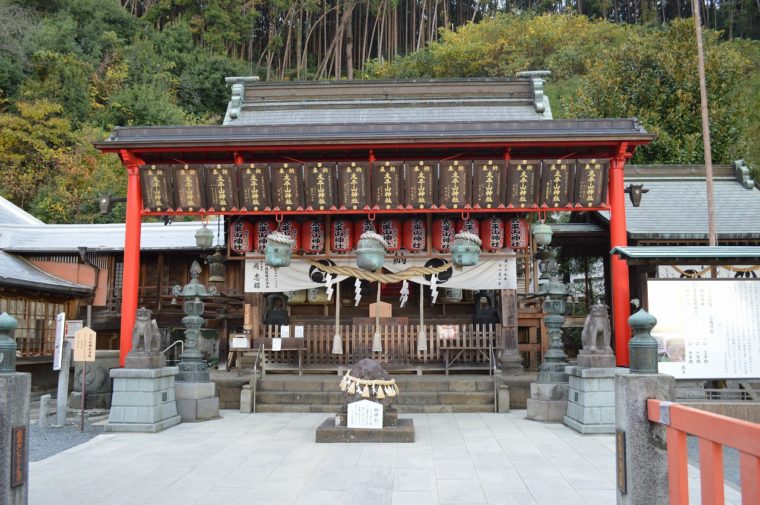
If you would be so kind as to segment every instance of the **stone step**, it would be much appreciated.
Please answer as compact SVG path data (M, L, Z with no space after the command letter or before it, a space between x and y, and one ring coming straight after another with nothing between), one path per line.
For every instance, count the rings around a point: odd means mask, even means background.
M493 404L473 405L455 405L398 405L397 409L400 414L421 413L489 413L493 412ZM336 414L337 410L336 406L331 405L289 404L257 404L256 409L256 413L315 413Z
M460 378L440 376L412 378L402 378L396 377L396 381L402 393L419 392L493 392L493 380L489 376ZM298 377L293 378L286 376L280 377L269 375L258 381L257 388L260 391L321 392L332 392L339 391L340 378L336 376Z
M412 392L400 394L396 400L396 405L487 405L493 403L493 393L475 392ZM272 405L278 404L287 405L295 404L316 405L331 405L338 406L342 404L343 396L341 392L333 393L319 392L257 391L257 405L267 404Z

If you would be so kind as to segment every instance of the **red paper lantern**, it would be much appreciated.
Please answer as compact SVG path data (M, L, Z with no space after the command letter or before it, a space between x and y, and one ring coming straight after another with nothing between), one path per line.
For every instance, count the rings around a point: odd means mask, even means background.
M453 242L456 229L453 219L449 218L441 218L433 221L432 226L432 246L437 252L448 253Z
M529 247L530 227L527 220L519 218L514 218L508 221L506 233L507 239L507 247L513 249L525 249Z
M379 231L378 233L387 241L389 246L388 251L393 252L400 250L402 242L402 231L400 222L396 219L389 219L384 219L380 222Z
M426 224L424 219L415 217L405 221L403 225L403 245L404 249L410 252L419 252L425 250L427 238L426 233Z
M300 251L300 224L293 220L284 220L281 224L280 231L288 236L295 241L292 247L292 251L296 252Z
M331 224L331 251L343 253L351 250L352 246L352 223L346 219L334 219Z
M497 217L489 217L481 221L480 228L480 237L482 241L482 248L486 251L496 251L500 250L504 247L505 239L505 229L503 220Z
M354 245L356 245L360 239L362 234L367 231L377 232L377 228L375 222L368 219L361 219L353 223L353 233Z
M458 233L465 232L469 232L474 234L480 236L479 220L472 218L468 218L466 219L461 219L457 222L456 231Z
M306 220L301 227L301 244L305 253L316 254L324 252L325 238L325 224L320 220Z
M254 250L260 253L264 253L264 249L268 235L277 229L276 222L269 220L263 220L255 223L255 227L253 239Z
M229 242L231 251L238 254L244 254L253 250L254 234L254 227L252 223L248 221L238 220L231 224L229 235Z

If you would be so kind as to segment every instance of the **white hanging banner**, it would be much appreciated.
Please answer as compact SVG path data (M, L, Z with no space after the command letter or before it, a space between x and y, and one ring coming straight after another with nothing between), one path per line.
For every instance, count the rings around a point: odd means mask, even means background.
M324 287L328 276L304 259L293 258L289 266L276 268L267 266L263 259L249 259L245 261L245 292L281 292ZM514 258L488 259L481 255L481 261L475 266L458 268L452 267L438 274L436 284L441 288L456 288L472 290L493 289L515 289L517 285L516 260ZM412 266L425 267L434 267L442 265L444 260L439 258L416 258L412 256L397 255L386 260L384 268L391 272L400 272ZM342 259L330 260L332 265L349 266L356 266L355 259ZM412 278L408 281L430 286L430 276ZM343 281L348 276L338 275L332 278L332 283Z

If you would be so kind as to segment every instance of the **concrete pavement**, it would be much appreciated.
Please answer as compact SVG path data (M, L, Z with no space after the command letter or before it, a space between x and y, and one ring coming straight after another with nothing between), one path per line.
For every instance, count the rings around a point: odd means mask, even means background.
M241 414L235 411L221 411L222 419L200 423L184 423L158 434L103 434L88 442L31 465L30 505L136 505L236 505L241 504L334 505L454 505L477 504L504 505L615 505L615 470L614 437L609 435L581 436L562 425L536 423L525 419L525 411L514 411L508 414L408 414L416 424L415 444L315 444L314 429L326 418L326 414ZM739 494L727 488L727 503L741 503ZM693 479L690 486L698 496L698 480Z

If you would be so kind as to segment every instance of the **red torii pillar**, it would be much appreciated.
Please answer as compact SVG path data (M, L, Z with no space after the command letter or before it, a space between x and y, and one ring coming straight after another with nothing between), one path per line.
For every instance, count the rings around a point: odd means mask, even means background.
M610 258L612 297L612 309L614 328L616 362L618 366L629 366L629 353L628 344L631 334L628 319L630 315L630 292L628 263L614 255ZM623 143L619 148L617 156L611 160L609 184L610 220L610 248L627 246L627 236L625 207L624 166L626 158L631 156L627 152L627 144Z
M124 366L126 356L132 348L132 333L135 322L139 291L140 252L142 196L139 175L139 166L141 162L128 152L122 151L121 156L128 173L127 192L126 221L123 265L121 309L120 348L120 366Z

